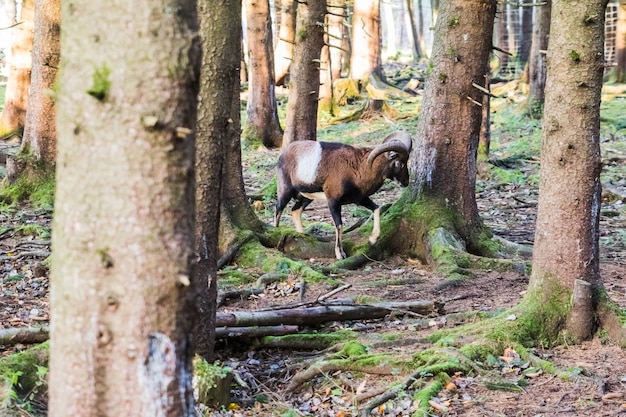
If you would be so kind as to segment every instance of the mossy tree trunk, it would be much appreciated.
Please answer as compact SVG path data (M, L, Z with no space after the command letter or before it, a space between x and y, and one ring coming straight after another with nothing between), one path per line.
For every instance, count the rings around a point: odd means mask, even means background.
M290 72L289 93L283 141L283 147L294 140L316 140L317 126L317 114L319 94L320 68L320 55L324 42L324 25L326 9L326 0L310 0L306 2L298 2L294 54Z
M195 0L146 0L141 2L76 0L62 3L63 35L56 106L58 138L57 185L52 243L51 300L50 416L194 416L192 384L192 337L196 292L191 275L194 258L194 151L201 50Z
M478 254L488 254L483 242L485 230L478 214L475 193L477 151L481 126L483 93L471 84L483 85L490 53L496 2L492 0L475 0L469 1L452 0L441 3L435 33L435 39L432 54L433 67L426 81L423 105L418 125L416 150L411 155L410 205L423 204L427 207L440 207L433 210L429 209L423 215L439 217L434 223L426 219L427 229L436 229L440 226L446 227L463 242L466 249ZM413 236L413 240L422 240L423 236Z
M21 23L11 28L14 33L13 43L11 47L11 58L9 64L9 72L5 95L4 109L0 115L0 138L6 138L15 134L21 134L24 127L27 107L32 65L32 54L34 34L34 0L23 0L19 19ZM13 17L17 24L18 19Z
M535 10L533 28L531 48L529 60L529 92L527 101L530 114L537 118L542 116L545 97L546 69L546 52L548 48L548 38L550 31L552 0L547 0L542 5L535 6Z
M35 25L34 34L30 91L25 119L20 154L30 156L23 161L15 160L13 164L7 164L7 176L10 181L18 178L24 169L28 170L27 175L48 175L54 168L56 160L56 134L55 111L52 93L59 63L60 51L60 0L35 0L35 8L34 21Z
M273 46L269 0L245 0L247 31L247 42L249 61L249 82L247 108L247 118L242 137L250 142L262 144L269 148L281 147L283 131L279 123L275 90L275 81L273 55Z
M287 85L289 77L289 70L291 65L293 54L295 35L296 17L297 3L293 0L282 0L276 1L277 13L279 17L279 28L278 37L274 51L274 64L276 84L278 86Z
M600 180L601 163L599 137L600 105L603 71L604 18L607 1L585 0L572 7L570 1L554 0L552 6L551 36L548 51L548 68L541 156L539 195L532 273L529 285L531 295L541 300L559 297L565 306L563 327L577 342L589 338L595 329L595 311L597 306L599 281L599 221L601 185Z

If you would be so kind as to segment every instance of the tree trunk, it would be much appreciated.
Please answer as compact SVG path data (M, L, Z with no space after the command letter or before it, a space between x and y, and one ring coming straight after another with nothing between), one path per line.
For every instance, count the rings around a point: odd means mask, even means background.
M501 51L513 52L508 50L508 41L507 43L508 32L507 28L508 22L508 17L507 12L508 6L505 2L501 2L498 6L496 17L496 27L495 29L496 45ZM498 71L501 75L508 65L509 57L506 53L501 52L497 52L499 58Z
M530 114L536 117L542 116L545 97L546 71L546 53L548 46L548 40L550 29L552 1L546 0L545 5L536 6L534 20L532 41L529 66L529 92L527 101Z
M283 137L283 147L295 140L316 140L317 124L317 113L319 93L320 67L320 55L324 42L324 25L326 6L326 0L310 0L305 3L299 3L297 11L296 40L294 51L294 58L291 69L291 75L284 136Z
M297 7L297 3L292 0L280 0L280 21L278 37L274 51L274 58L275 78L277 86L282 86L287 84L289 80L289 70L292 62L295 39L296 13Z
M399 43L398 41L395 21L396 19L394 15L392 5L388 2L383 2L381 6L379 1L380 14L379 21L380 25L381 16L384 19L385 23L382 28L386 29L381 37L382 44L381 49L383 44L386 49L386 57L395 57L398 53L397 47Z
M58 138L57 183L52 245L54 249L51 272L51 325L50 396L49 411L51 416L193 416L192 369L192 334L196 292L192 276L194 220L194 159L196 114L201 50L195 0L147 0L139 4L124 1L106 2L76 0L62 3L63 42L56 103Z
M341 77L343 66L343 58L345 53L342 49L342 45L345 40L344 19L345 21L346 7L345 0L333 0L332 4L328 4L327 26L329 53L329 60L331 80L333 82Z
M615 46L616 50L615 83L626 83L626 2L621 1L619 5L617 19Z
M23 0L19 20L20 24L10 29L15 32L11 49L11 59L9 63L9 74L6 88L4 109L0 115L0 138L6 138L15 134L21 134L24 128L28 98L32 65L32 53L34 34L34 0Z
M528 61L532 44L533 20L533 10L535 6L531 7L522 7L521 30L520 53L519 51L520 66L525 66Z
M575 7L565 0L553 0L553 16L559 16L552 21L550 44L548 48L548 75L546 85L544 124L542 143L539 196L532 270L529 287L544 304L548 300L559 299L568 307L566 329L577 342L591 337L594 327L595 292L599 284L599 245L600 177L601 165L599 140L600 104L603 70L604 15L607 1L585 0ZM579 297L570 298L573 294Z
M249 141L260 143L269 148L275 148L281 146L283 132L279 122L275 92L275 84L270 11L269 6L269 0L246 0L245 4L247 28L247 39L249 62L249 82L247 108L247 121L242 137Z
M407 22L406 25L408 28L408 35L412 49L415 61L424 56L424 51L422 48L422 44L420 41L420 35L418 35L417 26L415 22L415 15L413 5L413 0L404 0L405 14ZM422 19L420 10L419 18Z
M199 290L198 307L199 316L194 335L197 353L204 357L207 361L212 362L215 337L215 317L217 305L217 270L220 206L225 154L224 149L235 123L230 119L233 100L240 104L234 92L239 89L239 74L241 35L241 2L221 2L201 1L199 5L199 14L201 22L201 35L203 40L202 71L200 81L200 103L198 109L198 138L196 144L196 220L195 241L198 258L195 273ZM212 20L207 16L216 16Z
M423 104L417 130L417 150L411 154L411 194L414 201L421 199L433 199L443 206L445 211L455 213L454 227L461 238L467 242L470 250L479 251L475 243L476 234L482 230L475 197L476 161L482 117L481 103L485 94L471 84L483 85L490 53L496 0L475 0L471 1L451 0L441 3L435 33L435 39L431 58L434 66L426 81Z
M350 78L358 80L362 83L366 83L371 73L376 74L380 79L385 80L382 72L381 55L380 14L380 0L362 0L354 3L354 11L352 21L352 51L350 61Z
M32 152L36 161L48 166L54 166L56 159L56 132L54 103L51 96L58 68L60 53L60 0L35 0L35 24L31 84L22 142L22 154Z
M326 111L332 116L334 115L333 110L333 98L332 77L331 70L330 49L328 46L328 38L325 34L325 44L322 48L320 55L320 70L318 111L321 112Z

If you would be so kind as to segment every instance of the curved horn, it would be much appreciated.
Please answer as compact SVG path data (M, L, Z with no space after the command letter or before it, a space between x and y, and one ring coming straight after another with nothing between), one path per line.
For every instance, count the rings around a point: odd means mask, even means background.
M368 166L371 167L375 159L382 154L387 152L392 151L407 155L410 153L412 146L412 138L408 133L401 131L392 133L385 138L384 142L373 149L368 157Z

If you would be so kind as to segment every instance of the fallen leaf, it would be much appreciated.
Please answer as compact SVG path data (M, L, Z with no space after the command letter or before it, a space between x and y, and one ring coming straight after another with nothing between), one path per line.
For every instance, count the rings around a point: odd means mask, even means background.
M448 411L448 407L444 404L438 402L434 400L429 400L429 405L438 412L444 413Z
M457 387L455 383L451 381L447 383L444 388L447 389L456 389Z
M609 400L620 399L624 396L622 392L610 392L612 393L608 393L602 396L602 400L605 401Z

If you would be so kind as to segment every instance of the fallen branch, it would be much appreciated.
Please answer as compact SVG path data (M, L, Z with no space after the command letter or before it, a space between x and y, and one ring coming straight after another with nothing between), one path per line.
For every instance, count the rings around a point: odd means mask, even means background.
M32 344L41 343L49 339L49 331L47 327L29 327L25 328L18 328L0 329L0 345L14 345L19 343L26 344Z
M217 298L217 306L219 307L225 305L228 301L235 300L244 300L252 295L256 295L260 294L264 292L264 290L260 288L245 289L226 291L219 291Z
M329 305L268 311L261 311L217 312L216 327L229 326L245 327L252 326L295 325L315 325L331 321L341 321L358 320L382 318L394 311L398 311L424 315L435 313L435 303L431 301L415 301L414 302L384 303L369 305Z
M298 333L298 326L268 326L264 327L217 327L215 335L216 339L235 338L257 338L267 336L279 336Z

